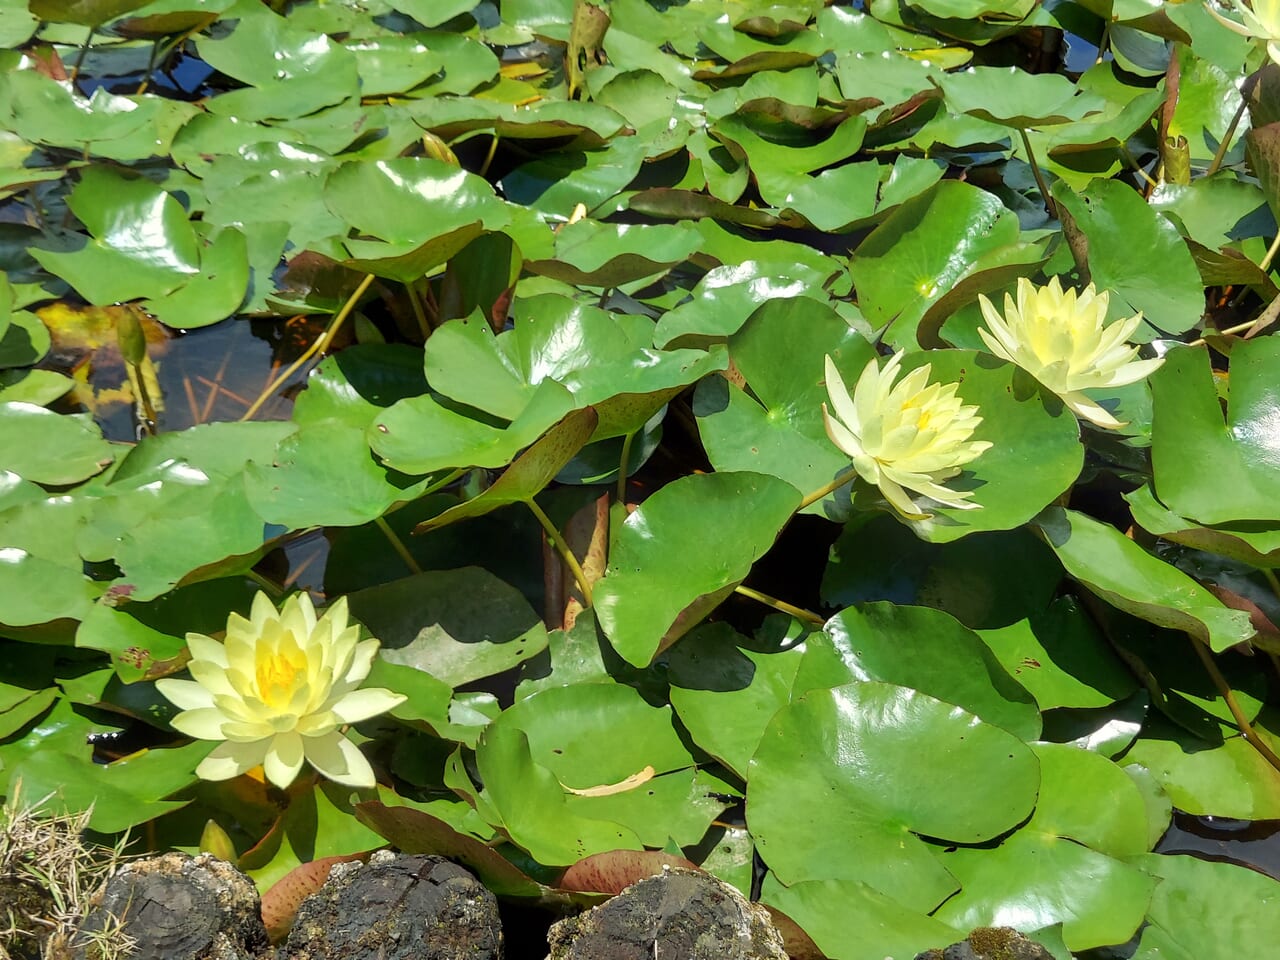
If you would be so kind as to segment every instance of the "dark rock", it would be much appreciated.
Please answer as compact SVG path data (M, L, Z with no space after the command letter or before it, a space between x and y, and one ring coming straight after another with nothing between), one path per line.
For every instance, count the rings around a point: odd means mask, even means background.
M1003 927L984 928L974 929L965 941L952 945L942 950L934 949L918 954L914 960L1054 960L1053 955L1043 946L1011 928Z
M398 855L385 851L374 854L367 865L356 862L335 865L324 887L302 903L282 954L290 960L502 960L503 942L496 898L465 869L440 857L421 855Z
M550 960L754 960L788 960L781 937L763 907L748 902L736 889L701 871L666 869L663 874L640 880L602 905L583 914L553 924L549 934Z
M76 960L93 960L103 954L99 940L118 946L126 937L133 941L129 960L248 960L268 948L267 935L261 919L259 898L253 883L231 864L206 854L193 858L182 853L171 853L127 864L112 877L72 941L71 951Z

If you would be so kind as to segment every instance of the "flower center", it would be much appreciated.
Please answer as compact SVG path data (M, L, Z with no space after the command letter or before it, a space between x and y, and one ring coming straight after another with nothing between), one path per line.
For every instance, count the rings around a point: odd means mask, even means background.
M299 674L305 672L305 661L300 652L296 649L286 652L277 650L269 655L259 657L256 666L256 677L258 689L264 703L272 707L280 707L288 702L296 688Z

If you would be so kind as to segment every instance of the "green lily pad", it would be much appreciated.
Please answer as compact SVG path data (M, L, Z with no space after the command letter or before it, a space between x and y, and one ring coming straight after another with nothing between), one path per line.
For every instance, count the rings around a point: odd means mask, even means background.
M1150 554L1114 528L1079 512L1052 506L1038 517L1035 522L1059 557L1068 573L1115 607L1158 625L1186 631L1217 651L1248 640L1256 633L1246 612L1228 609L1213 595L1179 570Z
M987 723L1003 728L1025 742L1039 738L1041 730L1039 711L1029 693L1011 678L979 637L946 613L925 607L900 606L890 603L874 603L846 609L829 620L821 633L806 640L806 652L795 679L796 690L839 685L856 680L873 680L902 685L961 707Z
M885 340L903 346L914 343L917 325L930 306L963 281L969 296L998 289L1008 282L1008 268L1030 274L1040 257L1039 247L1021 241L1017 217L993 195L963 182L945 181L903 203L858 246L849 263L863 312L874 325L891 324Z
M605 576L595 587L595 604L598 618L616 651L631 664L643 667L717 605L748 575L751 565L768 549L800 502L800 493L788 483L767 475L742 472L684 477L663 487L632 513L615 535ZM723 533L731 527L734 535L726 541Z
M808 297L824 302L829 299L824 286L832 275L803 262L747 261L715 267L707 273L692 291L690 300L666 312L658 321L654 341L657 346L668 346L682 337L704 341L721 341L739 329L756 309L769 300Z
M824 378L824 357L831 356L848 381L853 383L874 354L872 346L827 305L805 297L767 300L729 340L729 353L737 372L744 377L751 392L733 387L721 378L705 377L699 384L693 405L701 438L711 463L720 471L752 471L773 475L804 491L820 488L849 467L849 458L830 442L823 423L822 405L828 401ZM805 512L836 517L848 514L835 493L805 508ZM806 331L803 337L795 335L798 328Z
M1040 762L1041 786L1036 810L1028 823L994 850L957 849L942 856L942 861L962 881L962 891L938 912L938 918L963 929L979 926L1014 926L1032 930L1060 923L1065 944L1075 951L1126 941L1142 922L1154 884L1122 860L1146 852L1148 839L1146 806L1134 782L1109 760L1070 745L1041 744L1033 747Z
M1079 195L1059 183L1051 191L1054 200L1069 213L1075 225L1087 240L1090 277L1099 290L1111 291L1113 315L1129 316L1140 311L1151 328L1169 333L1181 333L1196 325L1204 311L1204 291L1189 250L1174 225L1150 207L1141 195L1120 182L1098 179ZM1149 331L1144 340L1155 336Z
M54 811L78 812L92 809L88 828L104 833L119 832L186 806L191 800L164 800L196 781L194 768L210 750L210 743L197 741L183 747L145 750L105 766L92 762L88 747L73 754L46 750L34 753L22 760L13 771L13 777L21 779L25 795L37 797L53 796L48 808Z
M954 112L970 114L984 120L1016 128L1053 124L1078 119L1093 99L1081 94L1076 85L1067 77L1054 73L1033 74L1015 67L970 67L963 71L943 75L940 82L948 104Z
M1272 905L1280 898L1280 884L1274 879L1240 865L1223 862L1211 862L1193 857L1150 854L1133 859L1133 865L1158 881L1147 916L1148 925L1143 929L1134 960L1189 960L1195 958L1213 959L1267 954L1280 931Z
M236 29L223 39L199 38L196 47L202 59L216 69L250 86L231 91L210 100L210 111L243 121L302 117L356 96L361 88L356 55L323 34L316 35L263 8L241 18Z
M861 960L868 957L908 957L929 950L940 950L965 938L962 931L908 907L862 882L845 879L807 880L784 887L771 872L766 876L760 894L760 902L783 913L797 923L829 960Z
M550 379L541 383L522 412L504 428L464 415L428 395L400 400L375 417L367 432L368 443L387 465L409 474L425 474L452 467L500 467L510 463L521 450L535 442L544 432L574 409L575 401L569 390Z
M969 464L958 478L948 481L949 487L974 490L971 502L982 504L980 509L960 509L939 505L930 519L909 522L912 530L923 539L938 543L951 542L971 532L1012 529L1026 522L1071 485L1080 472L1083 454L1074 415L1018 368L980 353L955 350L935 350L907 355L902 366L906 371L927 362L932 366L931 382L958 382L957 394L966 404L976 404L983 419L972 439L992 441L993 446Z
M747 821L762 857L781 882L792 884L806 880L843 879L860 881L916 910L930 912L959 887L916 833L961 843L979 843L1012 828L1031 812L1040 780L1036 756L1016 738L961 709L908 688L877 682L855 682L831 689L810 691L775 714L749 767ZM902 756L914 757L910 766L901 762Z
M1273 524L1244 521L1207 527L1177 515L1158 500L1149 483L1125 496L1136 523L1149 532L1169 541L1243 562L1259 568L1274 568L1280 565L1280 530Z
M249 502L266 521L293 529L315 526L350 526L366 523L380 516L394 504L416 498L428 481L410 483L373 461L365 436L369 425L387 404L425 389L416 351L398 346L374 345L351 348L325 360L312 374L293 411L300 429L282 440L271 460L251 464L245 469Z
M0 338L0 369L15 367L29 366L38 362L46 355L51 345L49 332L38 316L26 310L18 310L11 313L9 325Z
M547 645L546 629L518 591L478 566L453 570L430 571L349 594L350 613L383 642L378 656L389 663L416 668L454 688L507 670L542 651Z
M1074 598L1061 597L1040 614L1001 628L980 631L980 635L1011 676L1033 695L1042 711L1062 707L1083 709L1104 707L1132 694L1137 688L1136 681Z
M115 457L114 447L104 439L92 418L86 415L59 415L32 403L0 402L0 449L4 450L2 463L6 469L29 481L51 485L73 484L101 472Z
M1122 763L1140 765L1148 771L1178 809L1197 815L1257 820L1280 818L1280 775L1255 748L1238 736L1216 744L1201 740L1177 728L1163 724L1144 731L1123 758Z
M761 652L747 648L747 641L725 624L717 623L696 627L668 652L671 704L697 744L744 779L767 724L777 710L790 701L796 674L805 651L795 648L774 652Z
M463 519L480 516L514 503L528 503L548 485L590 438L599 420L594 408L587 407L568 414L542 437L516 458L498 479L478 495L418 524L414 533L423 533Z
M495 722L486 729L477 748L476 761L478 770L485 783L484 795L508 835L537 861L548 866L573 864L588 856L613 850L641 850L644 846L633 831L619 824L575 814L568 809L564 790L555 773L533 760L527 735L515 723L499 724Z
M107 483L98 492L92 513L78 536L78 547L87 560L116 560L135 599L149 599L169 590L180 580L198 571L212 576L224 569L247 569L266 540L263 520L249 507L243 473L249 460L268 460L280 439L296 428L289 423L249 422L210 424L145 439L129 453Z
M428 157L406 157L392 160L347 163L330 175L325 185L325 201L334 213L360 232L394 244L420 244L428 240L444 236L477 222L493 230L505 224L507 215L503 204L486 181L455 166Z
M428 341L424 355L426 374L432 388L456 401L509 420L516 420L530 403L540 383L550 378L567 387L579 406L595 405L602 421L593 437L598 440L637 431L679 389L728 364L723 352L688 350L658 351L651 347L655 324L645 317L616 315L548 293L520 301L512 308L516 316L512 330L494 336L489 325L478 317L452 321L439 327ZM629 396L640 403L622 403Z
M1206 349L1173 349L1150 382L1153 396L1152 453L1155 490L1160 500L1179 515L1207 524L1247 520L1280 521L1280 484L1275 469L1277 455L1270 426L1280 405L1275 373L1280 370L1280 340L1264 337L1239 343L1233 354L1225 424Z
M1045 544L1025 530L976 533L950 543L932 544L921 540L894 518L878 513L864 513L849 522L832 548L821 586L823 601L836 608L879 599L941 609L972 629L988 629L1007 625L1044 611L1062 579L1061 566Z
M89 167L70 195L67 203L92 234L93 240L74 253L34 249L31 254L49 271L63 278L92 303L106 303L166 295L200 273L199 248L195 234L178 199L145 178L124 176L104 167Z
M690 224L655 225L606 224L595 220L584 219L561 228L556 235L555 259L533 260L526 263L526 270L570 283L591 287L611 287L655 276L686 260L696 252L702 241L699 232Z
M126 683L132 683L147 677L150 667L158 661L171 661L181 655L186 646L185 640L151 628L123 611L101 604L95 604L85 616L76 634L76 647L102 650L110 655L117 674Z

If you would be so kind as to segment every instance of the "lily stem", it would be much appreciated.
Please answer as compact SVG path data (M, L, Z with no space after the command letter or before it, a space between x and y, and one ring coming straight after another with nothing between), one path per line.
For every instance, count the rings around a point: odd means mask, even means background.
M1019 127L1019 132L1027 157L1027 161L1032 171L1034 178L1041 193L1046 210L1049 215L1056 217L1056 207L1035 157L1026 129Z
M327 348L374 279L374 274L368 274L356 288L325 330L309 348L268 385L240 419L243 422L251 419L268 399L301 367Z
M408 282L405 286L417 324L424 341L429 337L432 331L426 315L422 301L413 282Z
M825 620L818 615L753 589L741 584L734 588L734 592L754 600L764 605L813 625L820 626L825 625Z
M625 503L626 485L629 462L634 433L628 433L624 436L621 454L616 495L618 504Z
M1204 643L1194 637L1190 637L1193 647L1229 709L1244 740L1248 743L1269 763L1280 772L1280 758L1259 736L1240 707L1229 685L1217 666Z
M392 529L383 516L375 517L374 522L387 539L393 549L413 574L421 574L423 571L405 545Z
M1211 176L1219 170L1247 106L1247 102L1242 98L1241 103L1227 129L1211 163L1205 171L1204 177Z
M584 598L585 604L589 607L593 605L591 585L580 563L550 519L533 498L529 498L525 503L543 528L548 538L572 573Z
M819 501L831 493L853 480L857 475L856 468L850 467L839 474L829 483L806 495L802 500L797 508L798 512Z

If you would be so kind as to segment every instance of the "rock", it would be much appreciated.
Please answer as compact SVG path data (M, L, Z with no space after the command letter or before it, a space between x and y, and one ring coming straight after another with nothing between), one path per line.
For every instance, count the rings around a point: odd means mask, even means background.
M966 940L952 945L942 950L934 949L918 954L914 960L1054 960L1053 955L1043 946L1011 928L1003 927L984 927L973 930Z
M639 880L605 903L585 913L555 923L549 932L550 960L756 960L787 960L782 939L763 907L748 902L736 889L701 871L668 868L659 875Z
M111 877L99 899L72 940L71 951L75 960L90 960L104 955L99 943L120 946L126 937L134 941L129 960L249 960L268 948L267 935L260 916L259 897L253 883L231 864L206 854L193 858L183 853L170 853L125 865Z
M375 853L366 865L355 862L335 865L324 887L302 902L282 955L290 960L502 960L503 940L496 898L465 869L441 857L422 855L399 855L386 851Z

